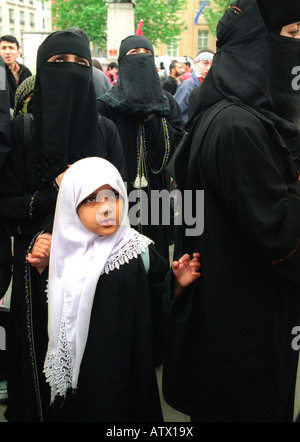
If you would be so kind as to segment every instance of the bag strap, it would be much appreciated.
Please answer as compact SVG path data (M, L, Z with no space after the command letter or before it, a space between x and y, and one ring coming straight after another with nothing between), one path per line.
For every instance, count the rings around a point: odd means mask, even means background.
M24 133L24 145L26 146L30 143L31 139L31 118L32 120L31 114L27 113L23 115Z
M148 246L146 251L141 253L141 255L144 265L146 273L147 274L148 274L150 267L150 260L149 249Z

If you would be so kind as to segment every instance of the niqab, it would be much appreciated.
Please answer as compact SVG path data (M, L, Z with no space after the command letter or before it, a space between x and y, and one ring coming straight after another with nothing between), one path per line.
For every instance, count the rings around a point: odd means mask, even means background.
M142 36L137 36L133 35L126 38L121 42L118 61L119 68L118 75L118 80L115 86L100 98L111 107L119 111L141 116L145 116L154 112L159 115L166 116L170 114L170 108L168 99L162 88L156 69L154 61L154 51L152 46L148 39ZM152 54L144 53L125 56L128 51L136 48L143 48L151 50Z
M289 149L293 160L300 159L300 142L299 131L300 107L299 92L292 87L293 83L292 68L300 65L300 40L282 36L274 32L269 32L255 0L236 0L220 20L217 27L217 49L212 66L198 94L196 110L186 126L190 130L194 121L201 112L223 99L227 99L256 112L263 118L267 118L275 127ZM277 23L272 28L276 27L281 20L280 15L286 6L281 3L280 7L275 2L272 14L272 22ZM286 19L292 23L300 19L299 6L289 10L294 12L285 17L284 24ZM294 5L299 2L291 0L286 3Z
M36 79L33 98L33 112L34 122L33 139L34 153L38 156L39 172L45 181L51 180L67 169L68 165L81 158L98 155L99 141L98 116L96 98L92 74L92 63L90 50L86 41L74 32L70 31L58 31L49 35L39 48L37 56L37 66ZM46 62L52 56L66 53L74 54L87 59L91 66L68 62Z
M280 0L257 0L257 2L261 12L263 18L269 31L279 33L282 27L295 22L299 20L300 16L300 2L297 0L288 0L283 2Z

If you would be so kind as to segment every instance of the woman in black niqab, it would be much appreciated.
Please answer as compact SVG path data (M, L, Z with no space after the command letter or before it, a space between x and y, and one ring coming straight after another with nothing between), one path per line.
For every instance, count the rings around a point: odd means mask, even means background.
M98 156L100 147L96 98L92 75L92 63L90 50L86 41L74 32L70 31L58 31L49 35L40 47L37 56L37 66L36 81L34 90L33 111L34 124L33 145L37 154L41 153L39 160L42 167L41 171L43 180L48 181L53 179L65 170L68 165L81 158L89 156ZM75 54L88 60L90 66L77 63L47 62L55 54Z
M56 178L64 172L70 164L81 158L92 156L97 156L108 159L119 171L126 180L122 145L115 125L109 120L98 115L96 98L92 76L92 67L89 47L85 40L74 31L56 31L45 39L38 50L36 79L33 94L33 115L26 114L15 118L11 121L12 148L3 165L0 177L0 219L14 238L14 260L10 317L10 325L7 335L7 347L9 370L8 386L9 394L8 405L5 416L8 421L44 421L48 419L49 403L48 397L49 389L42 372L47 344L47 307L46 290L48 268L40 274L26 259L27 254L31 252L35 241L41 239L41 234L46 233L48 238L52 230L53 217L59 185Z
M123 145L128 174L128 192L142 193L146 192L148 201L142 202L142 195L138 195L138 214L136 220L132 220L135 228L153 240L156 244L161 254L168 260L169 252L169 226L163 224L160 214L154 213L151 203L151 191L169 189L169 178L165 173L165 168L183 134L183 123L180 109L173 96L162 89L155 65L154 58L154 50L151 43L146 37L137 35L130 35L121 42L118 60L119 71L117 84L98 99L98 111L112 120L118 128ZM133 53L130 51L141 48L142 52Z
M261 0L259 9L256 0L241 0L233 2L217 26L217 48L212 67L199 91L197 109L188 123L188 134L175 160L175 179L179 190L204 190L204 231L201 236L185 237L186 224L178 227L175 243L175 260L182 249L190 254L195 250L201 253L202 278L195 284L182 314L183 322L179 325L172 322L164 365L163 390L167 402L191 416L193 421L264 422L292 421L293 417L298 358L298 352L293 349L291 335L293 329L300 319L299 291L300 287L300 184L298 177L296 160L299 156L299 133L297 124L299 115L299 92L292 88L292 67L299 65L300 41L279 34L282 27L300 21L300 2L296 0L282 2ZM196 197L186 205L195 208ZM179 305L175 312L179 319L180 309ZM183 315L188 311L187 320Z
M114 109L123 112L136 115L136 116L145 117L154 112L162 116L166 116L170 115L170 105L167 96L163 90L157 73L154 61L154 50L152 45L148 39L142 36L133 35L124 39L121 43L119 52L118 63L119 68L118 77L118 81L114 87L107 92L101 99ZM140 53L130 57L125 55L133 48L143 48L149 51L148 53Z
M163 190L170 190L170 177L166 175L165 169L183 134L184 126L180 109L173 96L163 90L155 67L153 46L145 36L130 35L121 42L118 61L119 70L117 83L108 92L98 99L98 111L103 115L111 119L117 125L123 145L128 174L128 193L132 195L134 200L130 202L130 221L136 230L152 239L161 255L169 262L170 226L163 218L162 211L153 204L152 196ZM161 348L162 338L161 326L155 327L155 347ZM159 364L161 360L161 350L155 351L155 363ZM159 304L158 309L159 315L161 309Z
M217 27L217 49L212 67L206 79L205 85L199 92L197 99L198 104L186 127L190 131L194 121L204 110L223 99L227 99L237 104L259 112L261 118L267 118L284 139L290 149L293 158L300 158L300 105L299 92L293 89L292 84L293 78L292 71L294 67L300 65L300 44L298 40L280 35L281 28L285 25L295 22L300 18L300 5L298 1L292 0L286 4L277 1L258 0L258 5L255 1L237 0L231 6L220 20ZM241 78L241 72L246 73Z

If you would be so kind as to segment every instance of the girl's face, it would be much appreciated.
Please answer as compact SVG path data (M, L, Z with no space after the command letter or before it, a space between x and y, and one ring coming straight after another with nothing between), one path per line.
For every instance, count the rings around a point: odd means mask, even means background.
M123 212L123 200L119 196L118 192L113 189L110 185L104 185L97 189L80 203L77 209L77 213L83 226L90 231L99 235L100 236L109 236L115 233L118 229Z

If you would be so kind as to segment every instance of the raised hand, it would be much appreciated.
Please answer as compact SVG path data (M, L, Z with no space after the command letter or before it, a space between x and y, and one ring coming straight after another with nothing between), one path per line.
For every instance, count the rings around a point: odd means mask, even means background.
M174 294L174 299L176 299L183 293L186 288L201 276L199 270L201 266L200 259L200 253L194 253L192 260L189 254L183 255L178 261L174 261L172 265L172 270L175 277Z

